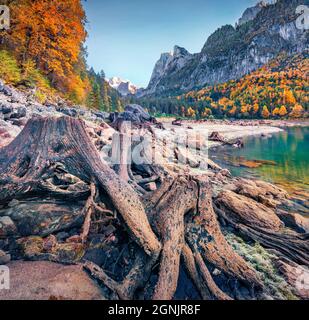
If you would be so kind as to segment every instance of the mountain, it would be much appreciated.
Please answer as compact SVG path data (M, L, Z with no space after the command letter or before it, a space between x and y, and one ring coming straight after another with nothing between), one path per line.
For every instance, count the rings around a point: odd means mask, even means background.
M163 53L158 61L155 66L152 74L148 88L148 93L153 93L156 91L156 87L160 84L161 79L167 74L173 72L177 72L181 70L188 62L192 60L193 56L185 49L178 46L175 46L173 51L169 53Z
M253 7L247 8L240 19L238 21L237 26L243 25L244 24L248 22L253 20L262 9L267 6L267 3L264 1L262 1Z
M236 26L226 25L215 31L207 40L200 53L191 54L183 48L175 47L173 53L163 53L155 66L151 79L147 88L138 94L141 96L165 96L172 95L209 85L226 82L233 79L238 79L263 66L283 51L290 55L303 52L309 46L309 30L301 30L296 27L296 20L299 16L295 13L297 5L309 4L309 0L279 0L273 4L259 3L256 7L247 9Z
M218 117L255 118L266 118L271 117L275 118L284 117L298 118L303 116L308 117L309 103L307 91L309 84L308 76L309 72L309 50L303 53L289 56L283 53L279 55L261 68L237 80L231 80L225 83L205 87L199 90L195 90L187 92L177 98L181 106L189 106L192 114L202 118L206 118L211 115ZM189 114L187 107L186 113Z
M136 94L138 90L138 87L133 84L129 81L128 80L124 80L118 77L114 77L112 78L107 80L107 81L111 87L117 90L122 96L126 96L132 94Z

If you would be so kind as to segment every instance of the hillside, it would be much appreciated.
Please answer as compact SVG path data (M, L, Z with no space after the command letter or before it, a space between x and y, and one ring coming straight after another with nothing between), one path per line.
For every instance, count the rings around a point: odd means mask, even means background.
M209 86L197 91L191 91L177 98L178 100L183 101L185 105L191 105L187 111L188 115L194 115L198 114L202 117L207 117L211 115L219 117L224 116L244 118L261 117L265 118L274 117L301 117L308 113L309 103L308 91L309 87L308 74L309 76L309 64L308 53L289 57L283 54L260 69L238 80L232 80L228 82L214 86Z
M160 115L167 114L185 117L201 119L212 118L223 118L227 117L232 118L284 118L288 117L292 118L307 117L309 105L308 89L309 85L308 80L309 65L308 52L303 53L290 56L285 53L280 54L277 58L272 60L261 68L237 80L233 80L220 84L212 86L206 86L200 89L191 91L175 97L145 97L136 100L144 106L152 113Z
M122 109L120 97L116 90L112 89L105 80L104 71L97 73L88 68L86 61L87 53L85 47L85 41L87 37L85 12L80 0L58 1L46 1L42 0L34 1L27 0L23 1L7 0L0 3L9 6L11 14L11 28L0 32L0 79L17 87L34 90L37 100L41 103L60 98L66 99L69 104L79 104L94 109L99 109L103 111L109 111Z

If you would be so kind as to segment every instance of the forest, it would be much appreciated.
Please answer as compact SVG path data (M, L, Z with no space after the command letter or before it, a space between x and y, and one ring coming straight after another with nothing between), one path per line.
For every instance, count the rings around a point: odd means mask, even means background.
M202 119L225 118L252 119L262 118L266 119L271 118L303 118L308 116L309 98L307 93L309 88L308 75L309 69L308 54L301 54L290 57L283 53L275 59L271 61L260 69L243 77L238 80L234 80L224 83L206 87L170 97L159 97L144 98L140 99L140 103L147 108L150 112L159 116L170 115L176 115L183 118Z
M3 3L11 7L11 27L8 32L0 31L0 77L8 83L19 87L30 88L34 89L34 95L42 104L47 100L52 100L57 96L64 98L71 104L81 104L93 109L99 109L103 111L121 110L122 106L119 94L108 85L105 80L105 75L103 71L97 73L92 69L88 67L86 62L87 52L85 41L87 36L86 25L86 16L80 0L54 1L8 0Z

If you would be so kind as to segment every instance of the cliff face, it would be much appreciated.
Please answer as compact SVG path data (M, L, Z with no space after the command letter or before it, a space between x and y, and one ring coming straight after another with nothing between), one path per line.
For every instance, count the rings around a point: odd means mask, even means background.
M146 91L151 94L156 92L156 88L160 85L161 80L165 78L167 75L176 74L185 66L192 60L193 56L186 49L176 46L175 46L173 51L169 53L163 53L160 58L157 62L154 68L150 81L149 85Z
M266 1L260 1L256 6L246 9L242 16L239 20L237 24L239 26L248 22L254 19L257 15L262 9L263 8L267 6L268 5L264 2Z
M164 95L183 90L189 90L197 87L219 83L238 78L259 68L283 51L291 54L303 52L309 46L309 30L301 30L296 27L297 16L295 12L297 6L305 3L309 6L309 0L279 0L275 4L259 6L259 11L251 21L247 16L248 21L236 26L226 25L216 31L209 37L200 53L196 54L189 54L185 49L177 47L176 54L163 54L155 66L151 80L147 88L141 95Z

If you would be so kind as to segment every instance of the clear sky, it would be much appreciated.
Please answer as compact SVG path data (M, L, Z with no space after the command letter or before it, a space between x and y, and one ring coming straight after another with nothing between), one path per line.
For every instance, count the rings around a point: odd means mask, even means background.
M88 21L87 28L89 35L86 44L88 48L88 64L97 71L104 70L107 77L117 76L130 80L138 86L147 86L155 63L159 58L161 53L171 51L175 44L184 47L191 53L199 52L210 34L223 25L230 24L234 25L245 9L256 4L258 0L89 0L83 2L86 12Z

